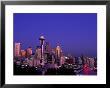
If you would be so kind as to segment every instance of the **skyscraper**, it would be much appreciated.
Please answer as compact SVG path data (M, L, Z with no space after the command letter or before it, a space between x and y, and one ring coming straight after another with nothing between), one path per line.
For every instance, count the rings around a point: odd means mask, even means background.
M46 52L50 52L51 50L49 42L46 42L45 46L45 50Z
M26 51L25 50L21 50L21 55L22 57L26 57Z
M34 56L33 63L34 66L38 66L41 65L40 61L42 60L41 57L41 47L39 46L37 46L36 51Z
M59 67L60 65L61 53L62 52L61 47L57 45L56 50L56 61L58 65Z
M60 66L62 66L65 62L65 57L63 56L61 56L60 62Z
M62 51L60 46L57 46L56 49L56 54L57 58L60 58L61 57L61 53Z
M27 57L31 57L32 53L32 48L30 47L28 48L27 48L26 52L27 50Z
M36 51L35 55L36 53L36 58L40 60L41 58L42 60L41 55L41 48L42 47L38 46L37 46Z
M18 57L20 56L21 47L21 43L15 43L15 56Z
M90 62L90 68L92 68L93 70L94 66L94 61L95 63L94 58L89 58Z

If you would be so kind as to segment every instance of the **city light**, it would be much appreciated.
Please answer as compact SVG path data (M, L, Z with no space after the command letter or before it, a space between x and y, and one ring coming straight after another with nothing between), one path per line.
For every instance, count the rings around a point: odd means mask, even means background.
M46 38L45 40L44 36L40 36L39 40L40 42L40 46L37 47L34 54L33 55L33 51L31 47L26 48L28 49L22 50L21 47L21 43L15 43L14 60L14 73L17 74L22 74L43 75L90 75L97 74L97 62L96 57L86 57L88 56L75 57L70 54L68 56L64 55L64 53L62 47L57 45L56 46L55 48L51 48L50 44L47 42L45 42Z

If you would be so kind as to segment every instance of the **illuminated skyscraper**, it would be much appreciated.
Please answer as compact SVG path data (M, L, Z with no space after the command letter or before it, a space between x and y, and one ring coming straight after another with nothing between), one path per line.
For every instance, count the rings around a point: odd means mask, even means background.
M21 50L21 55L22 57L26 57L26 51L25 50Z
M61 53L62 52L61 47L57 45L55 53L56 53L56 62L59 67L60 65Z
M32 54L32 48L30 47L28 48L27 48L26 52L27 50L27 57L30 57Z
M60 58L61 57L61 53L62 51L60 46L57 46L56 49L56 54L57 58Z
M20 54L21 44L19 43L15 43L15 56L18 56L16 57L20 56Z
M39 40L40 40L41 52L41 59L43 60L40 61L42 66L43 64L44 66L44 40L45 40L44 36L40 36Z

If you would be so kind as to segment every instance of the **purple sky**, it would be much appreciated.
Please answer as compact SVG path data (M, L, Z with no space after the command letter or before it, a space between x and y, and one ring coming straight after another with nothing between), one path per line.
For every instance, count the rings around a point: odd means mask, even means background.
M37 45L38 47L39 43L39 40L38 40L41 35L45 35L44 36L49 43L50 43L51 47L56 47L57 44L59 44L65 54L71 54L75 56L79 56L82 54L86 55L87 56L97 56L97 14L95 13L14 13L14 42L21 42L22 44L22 49L27 49L30 45L34 51Z

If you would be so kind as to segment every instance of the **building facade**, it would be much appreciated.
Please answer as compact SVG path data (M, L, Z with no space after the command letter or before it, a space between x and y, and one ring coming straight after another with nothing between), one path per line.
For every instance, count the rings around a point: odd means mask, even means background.
M19 43L15 43L15 56L18 57L20 56L21 46L21 44Z

